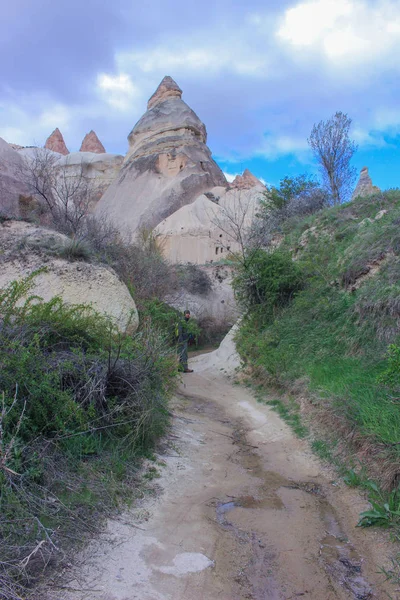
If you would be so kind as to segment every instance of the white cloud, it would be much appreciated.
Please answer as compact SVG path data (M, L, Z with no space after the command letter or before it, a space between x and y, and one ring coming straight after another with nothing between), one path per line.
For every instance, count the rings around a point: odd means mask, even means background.
M393 60L396 52L400 51L400 12L398 0L377 0L373 3L363 0L307 0L299 3L285 11L281 24L276 33L277 39L298 51L310 49L316 52L320 52L330 61L334 64L347 68L357 63L371 64L372 61L384 58Z
M307 141L305 137L276 134L271 133L265 136L262 144L257 153L268 158L272 158L273 159L283 155L295 154L299 157L307 153L309 149Z
M146 52L127 52L121 53L116 56L117 65L124 70L130 70L135 69L145 74L177 72L184 73L195 73L205 76L222 72L228 72L255 77L264 77L270 66L270 58L265 54L254 52L249 44L238 36L231 39L230 37L218 42L204 40L201 45L197 45L196 40L180 40L179 46L173 43L163 43Z
M132 109L132 105L140 96L140 90L133 83L130 76L126 73L121 73L117 75L112 75L104 73L100 73L97 78L97 83L98 89L104 100L112 107L122 111L127 111Z
M62 130L67 131L70 125L71 117L71 110L67 106L60 104L55 104L47 109L43 111L39 117L39 125L45 129L51 130L57 127Z
M328 32L333 31L342 17L350 15L353 9L352 3L348 0L317 0L308 2L298 3L295 7L287 9L285 13L283 23L278 32L279 37L297 46L310 46L321 39Z

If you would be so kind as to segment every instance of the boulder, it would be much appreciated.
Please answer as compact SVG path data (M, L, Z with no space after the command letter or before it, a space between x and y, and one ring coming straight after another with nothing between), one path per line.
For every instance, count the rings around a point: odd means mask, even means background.
M83 140L81 145L80 152L88 152L100 154L105 154L106 151L103 145L100 141L96 133L92 130L87 134L86 134Z
M368 167L363 167L361 170L359 179L351 199L353 200L359 196L364 197L372 195L380 192L381 191L379 187L373 185L373 183L368 171Z
M20 215L20 196L27 197L29 192L22 180L21 174L23 167L23 159L18 152L4 140L0 137L0 214L10 217L11 216L15 217Z
M136 232L142 228L152 229L180 208L191 203L202 193L216 186L227 186L227 182L221 170L211 157L211 153L206 144L207 137L205 125L181 98L182 92L177 84L169 77L165 77L149 101L147 111L134 127L128 137L129 149L119 174L101 199L96 208L96 214L108 216L123 232L126 228L131 232Z
M69 154L69 150L67 148L60 130L56 128L47 139L44 147L49 150L65 155Z
M23 222L9 221L0 226L0 289L6 287L11 281L23 278L42 267L46 268L45 272L41 273L34 278L32 293L47 301L59 295L66 303L74 305L87 304L102 314L109 316L121 331L135 332L138 326L138 315L135 304L127 288L112 269L80 261L70 262L63 258L63 249L71 243L70 239L59 233Z

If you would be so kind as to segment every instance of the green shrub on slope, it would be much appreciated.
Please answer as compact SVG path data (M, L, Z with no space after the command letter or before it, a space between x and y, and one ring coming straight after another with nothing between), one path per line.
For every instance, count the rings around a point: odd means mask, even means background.
M117 504L127 490L124 480L130 483L132 493L138 457L149 450L168 423L168 398L174 387L177 370L176 355L165 342L165 337L146 322L134 337L121 335L110 321L87 306L66 306L59 297L46 303L28 294L33 277L11 285L0 293L0 599L18 598L18 585L28 583L38 567L46 565L50 557L65 540L66 534L80 538L83 531L93 530L97 525L100 516ZM40 555L31 552L40 544Z
M271 312L268 300L262 302L262 309L250 310L239 334L238 347L243 356L264 378L283 386L291 385L298 379L307 380L309 388L318 400L336 414L336 418L393 454L397 454L400 437L400 412L397 404L379 377L388 365L387 352L388 343L398 343L400 338L400 261L399 252L400 192L393 190L375 197L358 199L352 203L326 210L299 222L287 232L279 253L290 252L305 284L291 296L291 302ZM289 277L292 267L287 262L287 270L279 278Z

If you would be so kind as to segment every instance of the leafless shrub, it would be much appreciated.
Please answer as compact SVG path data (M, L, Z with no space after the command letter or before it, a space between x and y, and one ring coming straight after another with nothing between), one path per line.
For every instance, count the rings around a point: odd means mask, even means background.
M256 229L253 225L254 220L257 220L255 206L256 200L252 194L239 191L230 199L229 203L223 204L210 210L210 220L217 230L217 243L229 252L239 264L245 264L248 260L252 250L258 246L259 238L255 235ZM218 232L223 232L226 236L224 240Z
M178 284L177 275L174 268L163 257L159 242L150 230L141 230L138 240L131 242L128 236L122 236L118 228L106 219L89 216L84 222L84 226L80 237L88 245L95 256L101 261L112 266L133 293L136 302L140 302L148 298L163 298L177 288Z
M212 283L211 279L207 273L197 265L191 264L186 265L178 265L176 269L180 286L190 293L201 295L206 295L212 290Z
M26 158L20 172L21 178L31 193L48 213L51 219L52 226L59 231L68 235L77 235L82 229L85 218L87 216L94 193L92 182L86 175L84 162L76 166L76 171L72 174L68 173L67 167L68 163L64 166L59 166L59 157L47 149L35 148L31 156Z

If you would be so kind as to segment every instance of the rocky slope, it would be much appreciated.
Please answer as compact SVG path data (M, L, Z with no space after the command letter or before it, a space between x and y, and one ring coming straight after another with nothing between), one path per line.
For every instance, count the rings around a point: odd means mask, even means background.
M56 296L61 296L64 301L70 304L89 304L100 313L109 315L122 331L128 330L134 332L138 325L138 316L135 304L127 288L111 269L81 261L70 262L63 257L66 248L72 241L64 235L23 222L7 221L0 228L0 290L12 281L26 277L36 270L45 267L45 272L40 273L34 280L32 292L47 301Z
M127 227L132 233L143 227L151 229L180 208L192 202L202 193L216 186L227 186L226 180L221 170L213 160L206 144L207 137L205 125L181 98L182 92L176 83L169 77L165 77L149 101L147 111L135 126L129 135L129 150L119 175L101 199L96 209L97 215L106 215L123 230Z

